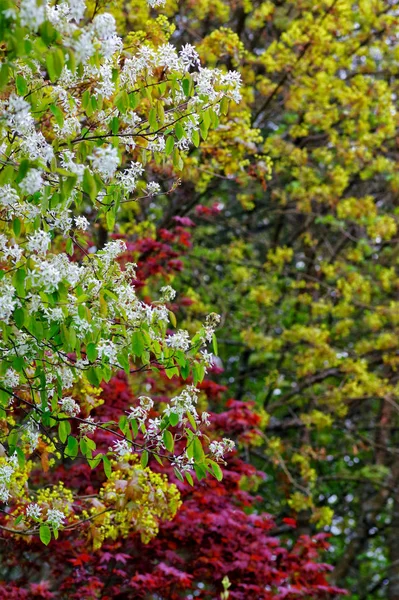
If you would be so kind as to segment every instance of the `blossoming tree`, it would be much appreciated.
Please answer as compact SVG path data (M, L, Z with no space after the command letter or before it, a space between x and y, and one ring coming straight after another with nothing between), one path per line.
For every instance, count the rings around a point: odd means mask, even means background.
M178 505L174 486L167 487L163 478L146 468L149 456L174 466L177 478L193 483L192 475L223 477L217 458L233 447L229 440L214 442L217 446L205 448L201 434L202 421L196 409L197 389L209 364L208 344L212 342L218 317L211 314L193 336L181 328L170 334L177 321L167 306L175 291L165 285L157 302L147 303L139 299L134 289L135 265L126 261L119 265L127 246L119 239L108 240L104 232L113 231L120 207L161 193L160 183L147 177L146 164L171 165L170 193L177 184L185 153L218 124L219 114L240 98L238 73L202 67L194 47L185 44L178 52L171 44L142 43L137 37L123 39L117 35L115 17L79 0L58 3L24 0L19 3L4 0L0 13L1 62L0 173L0 203L2 232L0 236L0 314L1 326L0 415L1 421L0 500L7 515L5 529L20 535L38 535L46 545L61 527L77 528L83 520L96 518L96 497L88 497L76 512L74 488L35 489L33 472L40 462L45 472L61 461L83 458L92 469L102 466L110 483L104 483L103 496L120 470L120 460L131 461L133 473L136 456L140 457L143 483L155 490L166 485L160 513L171 518ZM97 398L99 384L121 368L129 375L139 371L161 370L170 378L177 374L191 381L159 416L150 419L152 399L144 395L119 421L97 422L90 414ZM109 447L97 448L91 436L98 428L111 434ZM110 495L106 510L117 509ZM179 441L179 452L174 451L176 437ZM150 493L148 501L157 504Z

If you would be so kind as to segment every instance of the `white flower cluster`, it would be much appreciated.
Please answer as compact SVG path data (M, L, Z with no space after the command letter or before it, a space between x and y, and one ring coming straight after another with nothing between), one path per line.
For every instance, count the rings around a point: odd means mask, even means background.
M14 287L5 280L0 280L0 321L8 323L11 316L15 309L20 306L20 302L16 297L16 291Z
M26 515L31 518L36 519L40 519L41 517L42 508L36 503L30 503L26 508Z
M167 345L172 348L176 350L180 350L187 351L190 347L190 337L188 332L184 330L180 330L175 333L169 336L166 341Z
M103 176L105 180L109 180L113 177L120 162L117 148L110 145L109 146L97 148L94 155L90 156L89 158L92 162L93 169L98 172Z
M211 453L216 460L223 460L225 453L230 452L234 449L235 445L233 441L224 437L222 441L214 441L210 443L209 448Z
M79 428L81 435L86 436L91 434L95 432L96 428L96 425L94 420L93 417L89 416L84 420L86 421L79 424Z
M176 290L174 290L171 286L167 285L168 286L163 286L160 291L161 291L162 295L162 300L165 302L172 301L176 296Z
M183 473L192 470L194 467L194 459L187 456L186 451L185 453L180 455L174 456L171 465L175 467L181 472Z
M146 430L144 435L145 439L150 440L158 446L163 446L162 437L160 433L161 418L157 417L153 419L148 419L146 426Z
M204 343L211 342L216 328L219 324L221 320L221 316L215 313L211 313L211 314L207 316L204 328L204 334L203 341Z
M152 409L154 404L152 399L146 396L139 397L140 404L136 407L131 407L127 417L130 419L136 419L140 427L145 422L148 416L149 411Z
M40 255L45 255L47 252L51 243L51 237L49 233L42 230L38 230L32 235L28 237L27 249L32 252L35 252Z
M4 386L8 388L14 389L19 386L20 381L20 377L18 373L12 368L9 368L6 372L3 378L3 382Z
M37 447L39 442L40 434L39 426L37 422L30 418L27 424L23 428L23 437L30 446L30 451L33 452Z
M152 196L157 194L161 192L161 188L159 183L155 182L149 182L146 189L147 195Z
M47 517L46 522L50 525L55 529L59 529L63 524L65 519L65 514L61 511L57 509L49 509L47 513Z
M71 397L65 397L58 401L61 408L61 410L70 416L75 417L80 413L80 407L76 401Z
M3 256L4 261L10 260L14 263L18 263L22 256L23 251L19 245L14 242L13 245L9 245L11 241L4 235L0 233L0 252Z
M131 453L132 450L127 440L123 439L121 439L113 442L113 447L108 448L110 451L115 453L116 454L121 458L123 458Z
M132 161L129 165L129 167L123 171L118 173L117 177L122 187L127 194L132 193L136 188L138 178L143 174L144 168L142 164L137 162Z
M11 479L18 465L17 457L15 454L10 457L7 457L5 461L0 466L0 502L4 502L7 503L11 495L10 489L11 483Z
M177 396L172 398L169 404L163 412L168 416L172 413L178 415L179 421L183 421L186 413L190 413L197 422L199 419L196 407L198 399L199 390L193 386L188 386Z

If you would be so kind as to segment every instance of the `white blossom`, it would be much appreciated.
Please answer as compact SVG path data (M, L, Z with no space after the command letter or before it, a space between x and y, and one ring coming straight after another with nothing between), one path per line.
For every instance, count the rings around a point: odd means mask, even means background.
M188 458L187 454L185 452L184 454L176 456L174 456L171 465L177 468L179 471L184 472L192 470L194 467L194 459L192 458Z
M152 8L161 7L165 5L166 0L147 0L148 3Z
M92 162L93 169L97 171L107 180L113 177L118 166L120 161L117 148L116 148L111 145L107 145L109 146L97 148L94 155L90 156L89 158Z
M76 60L84 64L91 58L95 51L95 47L93 43L91 31L83 31L79 37L74 42L73 48L76 56Z
M119 256L126 251L127 247L125 242L122 240L114 240L106 244L101 252L101 257L104 264L108 268L113 261Z
M197 422L199 418L197 413L196 406L198 398L199 390L193 386L188 386L177 396L172 398L169 405L163 412L168 416L173 413L177 415L181 422L185 416L187 412L191 414Z
M85 420L85 422L80 423L79 426L80 431L82 435L88 435L94 433L96 429L96 425L94 419L90 416L88 416Z
M210 426L210 418L209 420L210 414L205 411L201 413L201 420L206 426Z
M69 151L63 151L60 157L61 159L61 163L62 167L69 171L73 173L78 176L78 181L82 182L85 166L74 162L75 157L73 152Z
M86 217L82 216L79 216L74 218L76 228L82 230L82 231L86 231L88 228L90 224Z
M30 446L30 451L33 452L36 448L38 444L40 435L39 429L39 425L31 418L25 426L24 429L24 436L29 444Z
M26 135L22 141L21 145L21 149L24 153L28 154L30 159L41 159L45 163L50 163L50 162L54 156L54 153L51 145L49 145L41 132L37 132L33 130L32 132Z
M38 169L29 169L29 170L24 178L19 184L22 191L26 194L30 195L40 190L43 186L42 171Z
M15 288L10 284L3 280L0 283L0 321L8 322L13 312L20 304L19 300L15 296Z
M144 435L145 439L150 439L154 441L154 440L160 442L161 440L160 432L161 418L157 417L153 419L148 419L147 423L146 424L146 431Z
M108 13L103 13L95 16L92 22L92 26L95 33L99 38L105 39L113 36L116 32L116 22L114 16Z
M113 442L113 447L108 449L111 451L115 452L118 456L122 458L131 453L131 448L129 445L128 441L124 439L120 440L117 440Z
M112 341L108 340L101 340L97 346L98 355L102 358L107 358L110 363L117 363L117 350L116 346Z
M3 383L5 387L13 389L17 387L19 385L20 381L20 377L18 373L12 368L9 368L6 372L3 378Z
M166 341L166 345L176 350L181 350L185 351L189 349L190 345L190 337L188 332L183 330L179 330L174 334L169 336Z
M226 452L230 452L234 449L235 445L233 441L225 437L222 441L214 441L210 443L209 448L211 453L216 460L220 460L223 459Z
M80 407L76 401L71 397L63 397L65 398L60 399L58 403L60 404L61 410L71 417L76 417L80 412Z
M31 252L35 252L40 255L45 255L49 248L51 241L51 236L49 233L42 230L37 230L34 234L28 237L27 249Z
M170 301L174 299L176 295L176 292L171 286L167 285L168 286L163 286L161 289L162 297L163 301Z
M197 52L193 46L189 44L185 44L179 52L179 56L182 68L185 70L191 67L200 67L200 61L199 56Z
M30 503L26 508L26 515L31 518L38 519L42 518L41 517L42 508L36 503Z
M142 175L144 171L144 167L141 163L132 161L129 165L129 168L117 174L117 178L124 189L126 193L132 193L136 188L137 183L137 179Z
M75 136L81 133L81 124L79 120L76 116L72 116L65 118L61 128L57 123L54 126L54 131L58 137L63 139L67 139Z
M58 529L62 526L66 517L64 513L61 511L57 509L49 509L47 513L47 523L49 523L53 528Z
M26 134L33 129L34 121L30 111L30 105L24 98L15 94L11 94L8 101L8 109L5 113L6 120L11 129L20 134Z
M161 190L161 185L156 182L150 182L147 184L146 191L149 196L152 196L158 194Z
M41 1L39 5L36 0L21 0L20 6L20 10L19 14L21 25L30 29L34 31L37 31L41 24L45 21L46 17L45 3Z
M144 396L139 397L140 404L136 407L130 407L130 410L128 414L128 419L137 419L140 425L145 421L147 417L149 412L152 408L154 404L151 398Z
M19 203L19 197L16 191L12 188L10 184L5 185L0 187L0 205L7 208L15 207L15 205Z

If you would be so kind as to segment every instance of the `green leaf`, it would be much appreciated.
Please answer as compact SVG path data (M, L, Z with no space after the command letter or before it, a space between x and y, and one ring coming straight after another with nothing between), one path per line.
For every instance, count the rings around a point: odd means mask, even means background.
M186 79L183 79L182 84L183 90L186 96L189 96L190 88L190 83L191 83L189 79L188 78L184 78Z
M128 419L126 415L122 415L119 419L119 428L122 432L124 434L126 433L126 429L130 426L129 425Z
M173 367L165 368L165 373L169 380L170 379L177 374L178 377L179 373L179 369L175 366Z
M195 436L192 443L193 443L193 452L194 458L196 462L202 462L204 458L204 453L201 442L197 436Z
M190 423L194 430L194 432L197 428L197 425L193 416L190 412L187 412L186 414Z
M58 429L58 436L61 442L65 443L69 434L71 430L71 426L69 422L70 421L64 420L59 422Z
M113 210L108 210L107 214L106 212L106 217L107 229L112 232L114 228L115 224L115 215Z
M107 456L103 455L102 457L103 463L104 472L108 480L111 476L112 472L112 468L111 463Z
M199 126L200 128L201 136L205 141L208 135L208 129L205 124L204 121L201 121Z
M16 448L16 452L18 460L19 467L22 469L25 465L26 462L25 455L21 448L17 447Z
M172 153L174 146L175 141L173 136L168 136L166 140L165 149L165 154L168 156Z
M50 110L54 116L57 124L58 124L60 128L62 128L64 123L64 115L62 111L57 105L53 104L50 105Z
M148 456L148 451L144 450L142 453L140 463L141 461L141 465L144 469L147 466L148 462L149 454Z
M41 524L43 525L40 525L39 534L40 539L43 544L48 545L51 539L51 531L49 526L45 524Z
M220 481L222 481L223 477L223 473L219 465L215 462L210 460L209 463L210 467L211 465L212 472L217 480Z
M16 237L17 237L20 235L21 229L21 222L19 218L14 218L13 221L13 230Z
M206 478L207 475L205 467L202 465L195 464L194 467L195 472L199 481L200 481L205 478Z
M163 439L165 447L168 451L172 453L174 449L174 437L170 431L166 429L163 433Z
M117 117L113 117L110 124L111 130L114 135L116 135L117 134L119 129L120 123L119 119Z
M61 74L64 64L64 54L60 48L57 48L52 51L47 53L46 60L46 65L49 76L51 81L54 82L58 79Z
M72 458L76 458L77 455L79 450L79 445L77 440L72 436L68 436L66 452L65 453L68 457Z
M182 482L184 482L184 478L181 472L175 467L174 468L174 472L177 478Z
M56 37L57 37L57 33L50 21L46 20L47 21L44 21L40 27L39 32L42 39L46 46L48 46L55 41Z
M87 462L89 465L91 469L95 469L99 464L101 462L102 458L103 455L99 454L94 458L93 459L87 458Z
M173 413L172 412L169 416L169 421L171 425L172 426L176 426L179 422L179 417L177 414Z
M23 76L19 75L17 75L15 80L17 91L19 95L24 96L27 92L27 85L26 81Z
M87 344L86 349L86 353L87 359L91 362L95 362L97 358L98 354L96 344L92 342L91 342Z
M19 328L17 329L22 329L22 328L24 324L24 320L25 314L23 309L21 308L17 308L14 312L14 314L13 314L16 325Z
M132 351L134 355L140 358L143 353L145 348L143 334L139 331L135 331L132 335Z
M195 146L198 147L199 147L200 143L200 135L198 130L193 130L191 136L192 141Z
M88 169L85 169L83 177L83 188L84 192L88 194L91 200L94 201L96 197L97 193L97 188L94 177L93 176Z
M213 351L216 356L218 356L218 348L217 339L215 334L213 334L212 339Z
M7 84L9 79L9 75L10 69L8 64L4 63L3 63L0 69L0 89L4 88Z
M185 476L187 480L190 485L190 486L194 486L194 484L193 479L191 475L187 470L185 473Z
M74 251L74 247L72 238L68 238L67 242L66 243L66 251L69 256L72 256Z
M115 103L117 107L122 114L126 113L126 112L129 107L129 97L125 89L123 91L119 93L115 99Z
M180 122L177 122L175 126L175 131L177 139L180 140L185 136L185 132Z

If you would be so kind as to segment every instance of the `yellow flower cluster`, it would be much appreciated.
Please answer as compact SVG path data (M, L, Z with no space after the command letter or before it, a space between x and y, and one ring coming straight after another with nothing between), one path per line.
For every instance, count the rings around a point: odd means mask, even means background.
M94 501L91 509L83 513L83 517L91 520L89 535L92 540L94 548L99 548L106 538L116 539L120 536L124 537L134 530L139 533L143 542L147 543L157 534L160 520L169 520L173 518L181 504L179 491L175 485L169 483L166 476L151 471L148 467L143 468L135 455L124 456L123 462L112 461L113 469L112 474L102 487L98 498Z

